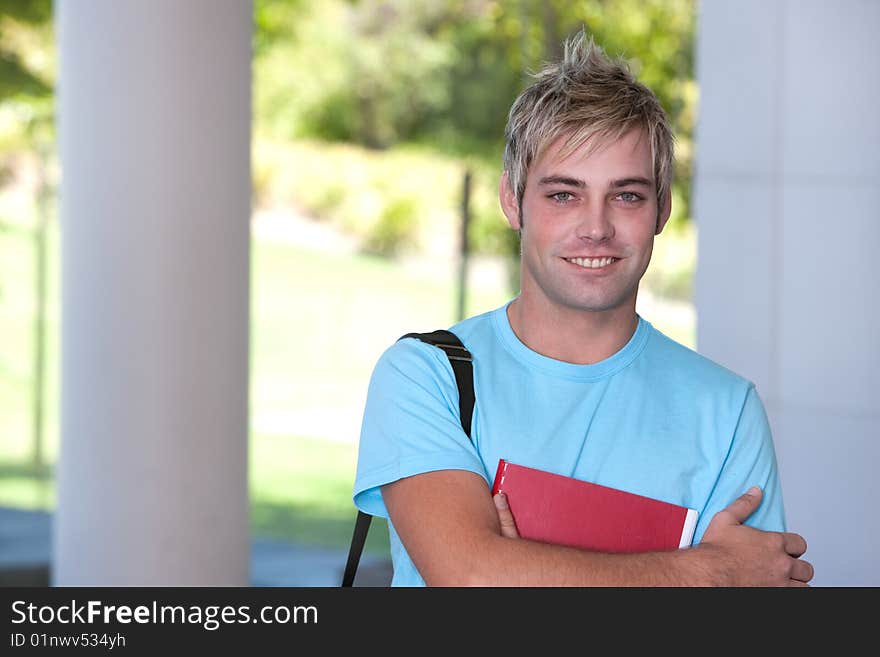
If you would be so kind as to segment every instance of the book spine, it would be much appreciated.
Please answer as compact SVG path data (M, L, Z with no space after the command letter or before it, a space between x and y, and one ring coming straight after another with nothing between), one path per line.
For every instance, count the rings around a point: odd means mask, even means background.
M501 490L505 475L506 470L508 463L504 459L500 459L494 480L492 491L493 496Z

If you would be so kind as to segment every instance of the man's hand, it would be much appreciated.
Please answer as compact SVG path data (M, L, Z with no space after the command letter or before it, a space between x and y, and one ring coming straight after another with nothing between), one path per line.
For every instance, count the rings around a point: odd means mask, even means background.
M814 574L813 565L800 558L808 548L804 538L796 533L762 531L742 524L760 506L762 491L757 486L752 488L714 516L696 549L701 551L712 559L707 565L711 570L710 574L719 586L806 586Z
M792 533L764 531L743 525L744 521L759 507L763 492L758 487L754 487L714 516L701 541L693 553L703 557L701 570L708 580L719 586L807 586L814 573L812 564L800 558L806 551L806 542L800 535ZM519 538L515 523L504 493L498 493L493 498L501 529L501 535L508 538Z

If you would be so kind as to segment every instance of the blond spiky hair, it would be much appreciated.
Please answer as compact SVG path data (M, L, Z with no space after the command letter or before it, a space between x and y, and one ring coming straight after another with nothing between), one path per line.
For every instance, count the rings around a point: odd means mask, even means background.
M552 142L561 136L569 135L560 153L563 157L593 138L587 152L591 152L603 144L615 141L634 128L641 128L648 137L651 147L659 210L663 205L671 189L674 151L674 140L666 114L653 92L635 79L625 61L611 59L582 30L565 42L562 62L547 65L534 76L535 81L520 94L511 107L505 132L506 144L502 164L521 210L528 168Z

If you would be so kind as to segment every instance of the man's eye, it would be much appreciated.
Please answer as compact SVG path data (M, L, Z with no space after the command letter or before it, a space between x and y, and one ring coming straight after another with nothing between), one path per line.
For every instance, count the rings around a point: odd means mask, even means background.
M565 203L573 199L573 195L569 192L556 192L558 193L551 194L550 198L560 203Z
M640 195L633 192L623 192L618 195L619 199L626 203L633 203L637 202L643 198Z

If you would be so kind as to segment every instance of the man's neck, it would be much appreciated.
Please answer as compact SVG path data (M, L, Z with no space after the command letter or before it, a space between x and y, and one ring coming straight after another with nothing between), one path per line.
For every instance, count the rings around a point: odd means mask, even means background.
M553 359L576 364L593 364L608 358L623 348L632 337L638 325L638 317L635 311L635 299L617 308L601 311L588 311L531 303L521 295L510 303L507 309L507 316L511 327L518 339L533 351Z

